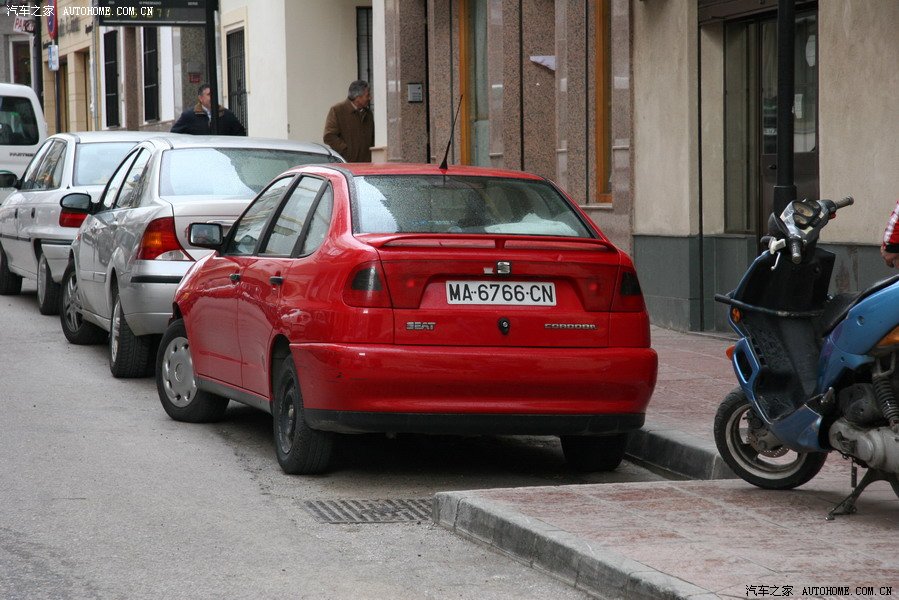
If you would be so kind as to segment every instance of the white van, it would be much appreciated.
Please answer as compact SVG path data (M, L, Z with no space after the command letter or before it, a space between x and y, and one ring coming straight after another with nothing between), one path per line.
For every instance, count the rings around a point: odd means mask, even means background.
M0 83L0 171L11 171L21 178L27 165L47 136L47 125L38 98L32 88L18 84Z

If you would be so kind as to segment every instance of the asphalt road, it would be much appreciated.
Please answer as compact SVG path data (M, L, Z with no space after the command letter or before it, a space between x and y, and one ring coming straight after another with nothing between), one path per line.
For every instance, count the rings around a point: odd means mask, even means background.
M502 555L463 540L420 517L397 523L330 524L308 509L307 501L394 500L428 501L436 491L519 486L652 480L660 477L627 462L614 474L583 477L566 470L558 442L553 439L352 436L343 441L335 471L322 477L284 476L274 458L270 416L233 403L223 423L196 426L171 421L160 408L153 379L115 380L108 372L106 346L78 347L66 343L57 318L39 315L32 286L26 285L23 295L0 299L0 599L69 598L417 598L582 598L582 594Z

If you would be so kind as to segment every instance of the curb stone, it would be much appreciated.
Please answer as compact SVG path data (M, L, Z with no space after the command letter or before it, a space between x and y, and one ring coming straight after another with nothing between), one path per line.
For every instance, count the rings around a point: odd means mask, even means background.
M654 428L652 423L648 423L644 428L631 433L626 454L640 461L688 478L704 480L713 479L733 479L737 477L721 458L713 441L702 440L674 429Z
M540 520L524 516L499 504L479 498L473 492L440 492L435 495L433 507L433 521L465 538L482 543L598 598L624 598L637 600L676 599L708 600L718 597L709 591L674 577L657 571L602 547L596 547Z

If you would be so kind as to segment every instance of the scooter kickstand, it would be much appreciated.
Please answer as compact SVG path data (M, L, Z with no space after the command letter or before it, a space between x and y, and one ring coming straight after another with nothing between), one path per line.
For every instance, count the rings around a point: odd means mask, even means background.
M884 481L891 482L897 475L885 472L881 470L869 468L859 484L855 486L851 494L834 507L826 516L826 520L831 521L835 519L835 516L850 515L857 512L857 508L855 502L868 485L876 481ZM853 475L853 483L855 478ZM853 471L855 467L853 464Z

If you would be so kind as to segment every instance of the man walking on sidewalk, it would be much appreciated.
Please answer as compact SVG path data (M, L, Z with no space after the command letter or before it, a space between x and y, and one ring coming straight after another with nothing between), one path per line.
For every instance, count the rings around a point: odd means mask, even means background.
M340 154L349 162L371 162L371 148L374 144L374 127L373 116L369 110L370 96L370 88L368 83L362 79L350 83L347 99L332 106L327 116L323 137L323 141Z
M209 84L202 84L198 89L198 102L194 107L183 112L171 129L171 133L181 133L197 135L211 135L211 93ZM219 104L218 113L217 133L221 135L246 136L246 130L233 113Z

